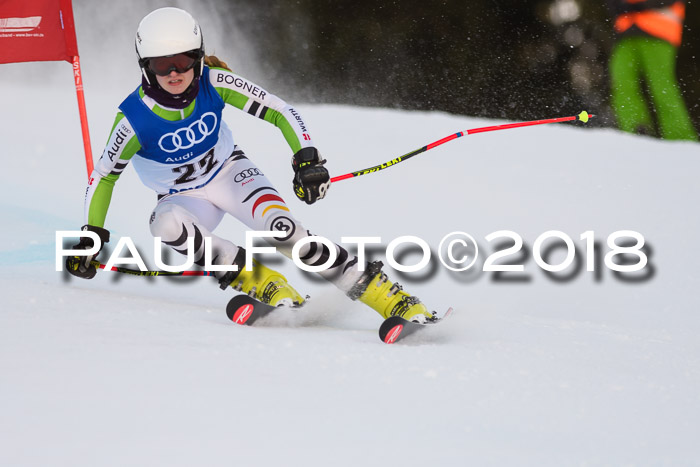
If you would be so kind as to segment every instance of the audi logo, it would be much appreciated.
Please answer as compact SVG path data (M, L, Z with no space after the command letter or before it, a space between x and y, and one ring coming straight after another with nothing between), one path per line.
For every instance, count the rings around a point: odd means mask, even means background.
M182 150L192 148L195 144L199 144L215 131L218 120L216 115L212 112L206 112L196 121L191 124L187 127L178 129L174 132L164 134L159 140L159 147L164 151L168 153L173 153Z
M250 177L253 177L257 175L264 175L256 168L249 168L235 175L234 180L236 183L241 182L246 179Z

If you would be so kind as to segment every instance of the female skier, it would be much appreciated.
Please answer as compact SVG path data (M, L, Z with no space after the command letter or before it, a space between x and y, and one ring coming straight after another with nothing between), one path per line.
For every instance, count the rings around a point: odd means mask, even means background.
M205 56L200 26L188 12L175 8L160 8L143 17L136 34L136 50L142 74L142 84L121 103L107 145L90 178L85 201L86 230L97 233L103 246L110 238L104 224L115 183L131 160L143 183L157 193L158 201L150 217L150 231L178 253L186 254L187 237L194 237L194 260L204 266L204 237L210 237L215 256L212 264L237 266L237 271L219 272L217 278L223 290L229 286L273 306L303 304L305 299L289 284L283 275L253 260L252 271L246 270L244 249L212 233L227 212L255 231L275 231L280 235L268 241L289 258L296 241L311 235L294 217L279 193L265 176L234 142L232 134L221 115L226 103L279 128L294 154L292 160L294 194L309 205L325 196L330 184L329 175L300 114L281 99L230 71L225 63L213 56ZM356 258L336 244L337 259L331 267L319 274L345 292L351 299L363 302L385 317L397 315L420 323L434 317L420 301L389 281L381 270L382 262L372 262L361 272ZM330 253L325 245L313 242L304 245L299 255L304 264L319 265L326 263ZM97 255L70 257L66 264L73 275L89 280L97 271L90 263ZM87 249L94 245L90 238L83 237L73 249Z

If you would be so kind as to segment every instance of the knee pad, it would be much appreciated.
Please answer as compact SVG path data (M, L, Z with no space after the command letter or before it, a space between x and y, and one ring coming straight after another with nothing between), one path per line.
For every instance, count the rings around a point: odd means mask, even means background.
M182 207L174 204L165 203L156 207L151 215L149 226L151 232L154 237L160 237L165 241L171 241L180 237L187 224L191 224L195 222L194 216Z

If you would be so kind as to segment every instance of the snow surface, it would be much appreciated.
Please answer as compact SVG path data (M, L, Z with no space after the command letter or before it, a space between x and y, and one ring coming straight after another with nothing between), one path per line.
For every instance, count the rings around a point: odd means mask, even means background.
M5 114L0 130L3 154L0 190L2 217L0 253L0 466L234 465L238 466L509 465L700 465L700 332L698 259L700 145L665 142L603 130L586 130L577 125L552 125L466 136L379 173L336 183L326 199L310 207L295 200L291 191L290 151L276 128L232 109L225 114L238 142L280 190L299 219L315 233L338 241L341 236L382 236L383 245L404 234L424 238L435 251L445 234L464 230L476 238L485 255L495 250L484 237L503 228L520 233L531 252L536 236L553 229L568 233L584 256L580 233L593 230L605 253L607 235L619 230L637 230L652 248L646 279L626 283L600 264L597 272L564 270L574 278L558 283L541 272L529 252L524 262L526 281L497 281L487 272L451 273L433 259L431 273L390 274L435 310L456 309L448 322L390 347L376 338L381 317L312 276L299 273L288 260L271 262L313 299L305 310L278 313L255 327L237 327L228 321L223 310L231 292L222 292L210 278L138 278L103 271L89 282L55 272L55 231L81 227L85 172L70 66L63 64L10 65L8 69L55 75L46 83L26 83L11 74L3 78ZM298 104L334 176L388 160L457 131L498 123L446 114ZM155 198L128 168L118 183L106 224L115 239L130 235L153 266L148 220ZM101 87L94 73L88 106L94 149L98 158L119 101L137 82ZM216 232L242 243L245 229L228 218Z

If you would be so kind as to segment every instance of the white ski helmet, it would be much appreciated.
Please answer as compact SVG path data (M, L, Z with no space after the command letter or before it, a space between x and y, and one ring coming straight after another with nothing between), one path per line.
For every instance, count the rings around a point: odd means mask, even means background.
M201 65L195 68L197 77L201 74L204 55L204 44L201 29L197 21L187 12L181 9L172 7L166 7L155 10L144 17L139 24L136 35L135 43L140 65L147 79L152 78L151 73L147 69L147 58L169 56L185 52L195 51L199 54Z

